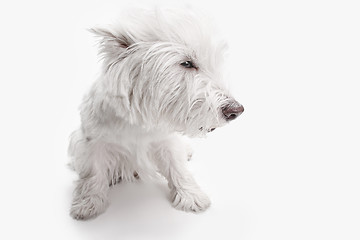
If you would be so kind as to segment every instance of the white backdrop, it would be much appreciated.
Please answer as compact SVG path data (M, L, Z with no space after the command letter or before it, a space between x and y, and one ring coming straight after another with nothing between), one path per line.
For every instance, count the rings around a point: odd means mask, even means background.
M294 1L277 0L229 1L191 1L193 5L201 8L214 18L229 42L230 47L228 63L230 88L235 97L245 106L245 113L231 124L212 133L205 140L194 140L195 155L188 165L199 183L212 200L212 207L206 212L198 215L176 211L168 204L166 182L155 183L120 184L111 191L111 205L106 213L91 221L84 222L74 221L68 214L76 175L66 168L68 135L79 125L78 107L83 95L96 77L99 69L94 38L85 29L96 25L113 21L121 8L128 5L129 1L14 1L0 4L0 62L1 161L0 176L2 229L0 239L147 239L285 239L360 239L360 108L360 9L358 1L343 0L333 1L310 0Z

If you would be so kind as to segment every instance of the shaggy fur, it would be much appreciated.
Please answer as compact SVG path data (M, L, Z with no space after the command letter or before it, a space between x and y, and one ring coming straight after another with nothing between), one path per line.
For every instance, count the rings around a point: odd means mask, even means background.
M135 178L147 180L163 175L168 181L174 207L181 210L199 212L209 207L211 201L201 190L185 167L185 163L191 154L188 147L183 144L180 135L201 136L237 117L243 110L242 106L236 102L221 84L221 66L226 45L220 41L215 41L209 28L192 11L168 10L164 11L154 10L140 10L128 14L120 23L108 28L95 28L90 30L99 37L100 53L103 59L102 74L85 97L81 106L81 128L72 134L69 149L73 168L79 175L72 202L71 216L76 219L89 219L105 211L108 204L108 194L110 186L116 183L119 179L131 181Z

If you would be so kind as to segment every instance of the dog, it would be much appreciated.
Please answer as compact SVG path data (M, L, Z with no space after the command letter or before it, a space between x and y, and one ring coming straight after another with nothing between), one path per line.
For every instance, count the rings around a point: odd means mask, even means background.
M183 10L169 9L165 10L153 9L130 11L122 21L106 28L101 27L90 29L99 39L100 53L103 62L101 74L84 98L80 107L81 127L71 135L69 147L70 164L79 176L74 192L70 214L74 219L83 220L94 218L105 211L109 203L108 195L110 187L120 180L132 181L139 178L145 181L162 176L167 179L173 206L177 209L193 212L205 211L210 205L210 200L197 184L185 166L192 153L191 149L182 141L182 135L193 137L201 137L235 119L244 111L243 106L237 102L223 85L222 70L224 55L227 45L224 41L218 40L210 25L193 10Z

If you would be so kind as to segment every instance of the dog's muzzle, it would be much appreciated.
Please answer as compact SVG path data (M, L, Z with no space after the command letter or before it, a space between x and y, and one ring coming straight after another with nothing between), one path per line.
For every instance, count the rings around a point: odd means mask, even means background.
M230 104L224 105L221 109L221 110L226 121L230 121L235 119L244 112L244 107L236 101L235 100L229 103Z

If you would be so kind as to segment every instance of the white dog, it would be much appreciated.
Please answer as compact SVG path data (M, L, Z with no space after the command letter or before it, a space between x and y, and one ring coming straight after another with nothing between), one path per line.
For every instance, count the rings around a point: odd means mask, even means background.
M203 23L193 11L178 11L140 10L126 16L125 21L106 29L96 28L91 30L100 38L100 52L103 58L102 74L85 97L81 106L81 128L72 134L69 149L69 153L72 158L72 167L80 176L74 193L70 216L76 219L87 219L95 217L105 211L108 201L109 188L120 180L151 179L161 174L167 179L174 207L181 210L199 212L209 207L211 201L201 190L185 166L186 160L192 155L188 148L180 139L181 134L192 137L202 136L234 119L244 111L242 105L235 101L221 83L221 68L224 50L226 46L222 41L215 41L207 23Z

